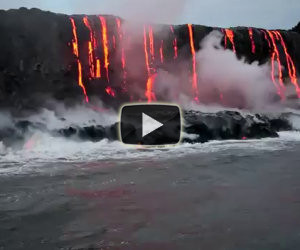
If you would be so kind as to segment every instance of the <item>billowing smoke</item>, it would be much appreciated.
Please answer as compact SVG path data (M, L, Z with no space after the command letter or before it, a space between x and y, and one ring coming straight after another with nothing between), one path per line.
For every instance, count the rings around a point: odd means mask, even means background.
M262 65L258 65L258 61L251 64L246 63L243 59L239 60L231 50L225 50L219 45L223 35L218 31L214 31L203 40L201 44L202 49L198 52L197 57L198 72L199 80L198 84L200 100L210 101L211 97L217 94L219 94L220 102L227 106L244 107L258 109L262 108L269 104L276 91L270 78L270 67L268 64Z
M260 110L271 104L276 93L276 91L270 77L270 64L260 65L256 62L250 64L239 58L230 50L225 50L221 45L222 33L215 31L209 34L201 43L201 50L197 52L196 57L197 75L197 79L199 95L199 103L209 105L218 105L228 108L232 107L246 109L253 109ZM189 60L181 60L175 64L176 70L168 71L161 69L158 70L153 89L157 97L162 97L164 101L176 102L185 107L197 106L197 102L193 99L193 81L191 63Z

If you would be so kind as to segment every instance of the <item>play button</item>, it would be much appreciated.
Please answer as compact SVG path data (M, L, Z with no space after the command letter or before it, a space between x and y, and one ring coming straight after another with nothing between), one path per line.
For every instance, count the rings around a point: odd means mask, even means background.
M179 143L181 134L181 121L180 110L178 106L174 105L148 104L137 104L133 105L126 105L121 110L120 137L125 144L138 145L170 145Z
M149 134L154 131L163 126L163 124L154 119L147 115L143 113L142 114L142 135L143 137Z

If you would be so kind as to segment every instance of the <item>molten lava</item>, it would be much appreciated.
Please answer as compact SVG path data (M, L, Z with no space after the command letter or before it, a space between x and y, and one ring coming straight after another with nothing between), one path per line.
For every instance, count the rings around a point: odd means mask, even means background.
M295 87L295 88L298 98L300 98L300 89L298 84L296 72L296 68L294 63L289 53L288 52L287 47L283 38L280 32L278 31L273 31L274 34L276 34L278 39L279 39L284 50L285 55L288 69L289 76L292 83Z
M153 87L157 74L155 73L151 75L148 78L146 86L146 94L145 94L148 100L148 103L151 103L152 101L156 101L156 97L154 92L153 91Z
M148 75L149 77L151 74L151 72L149 62L148 48L147 41L147 33L145 25L144 28L144 47L145 59L146 67Z
M83 21L85 25L88 29L90 34L90 41L88 43L88 47L89 53L88 52L89 61L90 75L93 79L95 76L95 69L96 67L94 61L94 50L96 49L95 47L97 43L94 34L94 32L91 26L87 17L85 17L84 16Z
M188 24L189 35L190 41L190 47L192 56L193 64L193 68L192 85L194 93L194 99L195 101L199 101L198 97L199 95L197 81L198 83L198 78L196 66L196 54L195 50L194 41L193 28L191 24Z
M264 30L262 30L260 31L264 33L264 37L268 44L269 49L271 49L271 45L272 47L270 40L267 35L267 32Z
M272 32L267 30L266 32L267 32L271 40L273 48L273 51L271 59L272 66L272 70L271 74L273 83L275 83L275 60L277 61L278 71L278 78L280 86L281 89L278 92L278 93L281 97L281 99L285 99L285 87L283 83L282 65L280 59L280 57L277 45L274 37Z
M177 39L177 38L175 34L173 26L170 26L170 28L174 36L173 44L174 52L174 59L177 59L178 55Z
M78 43L77 30L75 22L73 18L70 18L70 19L72 26L73 39L72 40L73 50L73 54L76 56L78 68L78 85L82 88L85 98L85 100L88 104L89 100L82 78L82 66L79 57L79 48Z
M107 80L109 83L109 54L108 41L107 26L105 17L101 16L99 18L101 23L102 31L102 39L104 55L104 67L106 70L106 74Z
M164 57L163 48L164 42L165 41L161 40L160 53L160 59L162 64L164 61Z
M145 61L148 77L148 79L146 85L146 90L145 95L148 100L149 104L150 103L154 100L156 100L156 97L154 92L153 91L153 87L156 77L156 73L153 74L150 66L149 59L148 49L147 34L146 28L144 25L144 45ZM150 46L150 52L151 50L151 44ZM151 37L151 35L148 36Z
M253 29L251 28L248 29L249 33L249 37L251 42L251 50L254 55L256 50L255 42L253 36Z
M228 38L232 45L233 52L236 53L236 49L234 39L234 33L233 31L229 29L225 29L225 33L226 39L227 41L227 37Z
M101 63L100 59L97 59L96 70L96 78L101 78Z
M227 37L224 29L221 29L221 30L224 35L224 49L227 49Z
M127 90L126 82L127 82L126 62L125 54L125 50L123 45L124 41L123 42L124 35L124 31L122 29L121 24L121 20L118 18L116 18L117 27L118 31L120 44L121 48L121 59L123 74L123 86L122 86L124 90Z
M115 99L116 95L116 94L114 90L109 86L108 87L107 86L105 90L106 92L106 93L112 97L114 97Z
M151 26L149 26L149 38L150 52L152 60L153 62L155 59L155 54L154 43L154 39L153 30Z

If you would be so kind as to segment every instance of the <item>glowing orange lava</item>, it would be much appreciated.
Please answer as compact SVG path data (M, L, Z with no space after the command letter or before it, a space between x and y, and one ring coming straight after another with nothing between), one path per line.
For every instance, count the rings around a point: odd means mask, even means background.
M283 38L280 32L278 31L273 31L273 33L277 34L277 38L279 39L284 50L285 55L287 63L289 76L292 83L295 87L295 88L298 98L300 98L300 89L298 84L296 72L296 68L294 63L289 53L288 52L287 47Z
M94 57L94 53L96 42L96 41L93 30L89 22L88 17L84 17L83 20L83 21L85 25L89 30L90 36L90 40L88 44L88 45L89 54L88 52L89 60L90 75L92 78L95 77L95 70Z
M156 100L156 98L155 93L151 90L153 90L153 86L157 75L156 73L151 75L148 78L146 86L146 96L148 100L148 103L152 103L151 102Z
M160 58L162 64L164 61L164 57L163 48L164 42L162 39L160 49Z
M145 62L148 75L148 79L146 85L146 90L145 95L148 100L148 103L150 103L154 100L156 100L156 97L154 92L153 91L153 86L156 78L156 74L153 74L151 71L151 67L150 67L148 50L147 35L146 27L144 25L144 44ZM150 45L150 49L151 51L151 47Z
M147 41L147 33L145 25L144 28L144 47L145 59L146 67L148 75L149 77L151 74L149 62L148 48Z
M96 78L101 78L101 63L100 59L97 59L96 70Z
M154 39L153 30L151 26L149 26L149 38L150 52L153 62L155 59L155 54L154 43Z
M174 59L177 59L178 55L178 51L177 40L174 30L173 26L170 26L170 28L174 36L173 44L174 52Z
M227 37L224 29L221 29L221 30L224 35L224 49L227 49Z
M264 30L260 30L264 33L264 37L268 44L268 46L271 50L271 43L267 35L267 32Z
M109 54L108 41L107 26L105 17L101 16L100 15L100 19L102 30L102 39L104 55L104 67L106 70L107 81L109 82Z
M234 33L233 31L229 29L225 29L225 33L226 39L227 37L230 41L232 45L233 52L236 53L236 51L234 39Z
M105 91L106 91L107 94L115 98L116 96L116 94L114 90L110 87L106 87Z
M253 36L253 29L251 28L248 29L249 33L249 37L251 42L251 50L254 55L256 50L255 42Z
M89 100L82 78L82 66L79 57L79 50L77 34L77 30L75 22L73 18L70 18L70 19L72 26L73 37L72 41L73 49L73 53L76 57L77 58L78 72L78 85L82 88L85 98L85 100L88 104Z
M126 64L125 51L123 42L124 35L124 31L122 29L121 24L121 20L118 18L116 18L117 27L119 36L120 43L121 49L121 59L123 74L123 88L125 91L127 87L126 84L127 79Z
M273 47L273 51L271 59L272 67L272 80L274 84L275 82L275 67L274 63L276 59L277 61L278 71L278 75L280 87L281 88L278 92L282 99L286 98L285 97L284 90L285 92L285 87L283 83L282 64L281 64L279 52L277 47L275 39L272 32L267 30L266 32L267 32L271 40Z
M196 55L195 51L194 42L193 28L191 24L188 24L189 35L190 39L190 45L192 57L193 63L193 70L192 85L194 93L194 99L195 101L199 101L198 97L199 95L197 81L198 83L198 78L196 66Z

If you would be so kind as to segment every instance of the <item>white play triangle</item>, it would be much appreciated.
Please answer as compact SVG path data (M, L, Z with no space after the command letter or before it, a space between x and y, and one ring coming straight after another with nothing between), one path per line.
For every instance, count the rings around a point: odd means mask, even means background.
M149 116L143 113L142 116L142 133L143 137L149 134L159 128L163 126L164 124L161 123Z

